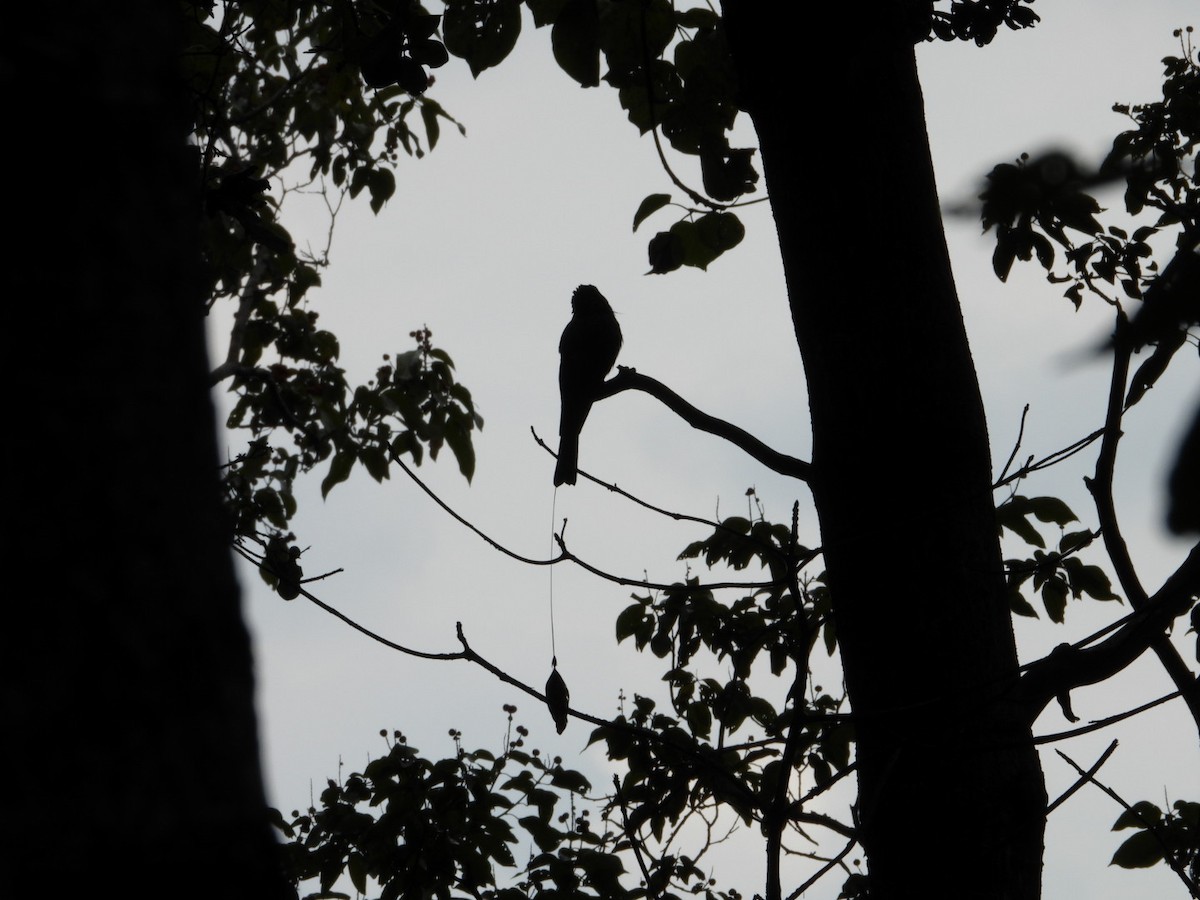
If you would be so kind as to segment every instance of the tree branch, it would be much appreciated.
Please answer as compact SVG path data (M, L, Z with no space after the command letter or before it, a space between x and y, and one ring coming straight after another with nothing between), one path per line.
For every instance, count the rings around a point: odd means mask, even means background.
M802 895L828 872L840 863L857 843L857 837L850 839L843 849L812 876L789 895L787 900L795 900Z
M1118 741L1114 739L1093 765L1085 772L1081 772L1079 777L1074 784L1047 806L1045 813L1047 817L1092 778L1111 756L1118 745Z
M1130 327L1124 314L1118 310L1112 374L1105 424L1094 479L1084 479L1095 504L1105 546L1120 584L1134 610L1142 610L1149 600L1139 580L1127 545L1120 531L1112 492L1117 449L1122 433L1121 428L1131 352L1129 342L1118 339ZM1200 685L1165 632L1153 637L1151 645L1168 675L1182 695L1200 734Z
M810 482L813 476L811 464L774 450L741 428L700 411L663 384L628 367L619 366L617 375L605 382L596 399L602 399L627 390L640 390L656 398L694 428L727 440L767 467L783 475Z
M1030 665L1021 677L1018 689L1020 699L1027 707L1031 722L1052 698L1075 687L1101 682L1123 670L1164 634L1171 622L1188 611L1200 592L1200 546L1195 546L1180 566L1127 622L1109 637L1094 646L1082 649L1065 645L1048 656Z

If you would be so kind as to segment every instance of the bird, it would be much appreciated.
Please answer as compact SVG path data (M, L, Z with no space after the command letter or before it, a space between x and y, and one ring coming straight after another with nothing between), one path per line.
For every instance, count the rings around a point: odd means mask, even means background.
M561 406L558 458L554 476L554 485L575 484L577 479L579 434L608 373L614 365L622 343L622 333L609 303L595 286L581 284L574 292L571 300L572 316L562 334L559 345L560 360L559 379Z

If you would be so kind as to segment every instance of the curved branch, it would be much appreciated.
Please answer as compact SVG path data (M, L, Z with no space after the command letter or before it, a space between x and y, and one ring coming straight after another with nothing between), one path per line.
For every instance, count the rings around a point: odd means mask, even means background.
M579 476L600 486L643 508L679 522L692 522L719 530L755 544L763 549L763 554L777 560L789 570L788 587L795 597L799 592L795 580L797 574L821 554L822 548L801 548L806 551L796 558L773 545L759 540L721 522L656 506L621 488L614 483L604 481L580 468ZM756 588L777 586L775 582L765 583L729 583L697 585L701 587L735 587ZM530 430L535 443L553 457L557 456L531 425ZM798 546L796 521L798 504L794 504L792 538L794 544ZM617 579L597 570L593 573L612 581ZM662 589L661 585L639 582L640 586ZM572 560L587 568L581 561L572 556Z
M710 591L736 589L757 591L779 587L778 583L773 581L753 582L717 582L688 584L683 582L662 583L612 574L588 563L576 555L567 548L562 533L557 533L554 538L560 549L560 555L552 562L569 561L597 577L622 586L640 587L649 590L664 591L668 590L703 591Z
M526 557L513 551L502 545L454 510L420 479L410 467L404 462L399 453L389 449L390 459L419 487L439 506L456 521L473 532L496 550L518 561L531 565L553 565L564 560L563 556L543 560Z
M390 451L390 459L439 506L456 521L473 532L496 550L522 563L539 566L551 566L569 561L599 578L624 586L633 586L653 590L677 589L681 584L658 583L611 574L588 563L567 549L561 535L554 535L561 551L559 555L548 559L535 559L523 556L501 544L453 509L419 478L395 451ZM710 590L733 589L755 590L774 587L774 582L714 582L685 586L692 590Z
M1043 735L1035 736L1033 740L1033 745L1042 745L1076 737L1106 728L1116 723L1140 714L1172 700L1181 695L1177 690L1139 706L1071 730Z
M1064 645L1048 656L1030 665L1021 677L1017 692L1032 721L1052 698L1075 687L1101 682L1121 671L1157 641L1165 637L1164 633L1174 619L1188 612L1200 592L1200 545L1198 545L1152 597L1112 635L1094 646L1082 649Z
M1120 531L1113 495L1114 473L1118 444L1122 435L1121 429L1131 353L1129 342L1120 339L1130 326L1123 312L1118 312L1112 374L1104 429L1094 478L1084 480L1094 500L1104 543L1118 580L1134 611L1143 609L1148 603L1146 592L1139 580L1127 545ZM1166 634L1160 632L1150 643L1166 672L1180 692L1200 733L1200 684Z
M694 428L727 440L767 467L781 474L811 483L813 476L812 464L774 450L741 428L700 411L663 384L628 367L618 366L618 374L604 383L596 399L602 399L627 390L640 390L656 398Z

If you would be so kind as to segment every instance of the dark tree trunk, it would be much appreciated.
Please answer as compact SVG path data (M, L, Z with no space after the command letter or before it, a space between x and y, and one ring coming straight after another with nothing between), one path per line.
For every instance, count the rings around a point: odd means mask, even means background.
M1017 664L994 517L989 446L981 400L945 245L911 40L887 20L894 3L833 4L834 11L811 14L799 29L778 27L778 10L768 3L725 1L725 14L745 102L755 124L783 258L795 328L807 375L814 444L815 496L846 681L856 720L860 835L869 861L872 897L1034 898L1039 895L1046 793L1027 721L1005 694L1016 680ZM838 47L832 59L815 48Z
M266 816L258 758L250 652L219 501L213 412L208 395L194 210L195 168L185 157L186 115L174 80L177 5L149 1L92 8L84 4L25 6L0 49L0 80L9 103L4 169L17 197L7 210L10 256L5 263L11 351L21 352L19 376L10 381L10 478L16 498L10 514L10 577L27 579L19 592L10 587L5 635L2 713L8 754L2 837L5 893L79 895L116 890L122 897L286 897Z

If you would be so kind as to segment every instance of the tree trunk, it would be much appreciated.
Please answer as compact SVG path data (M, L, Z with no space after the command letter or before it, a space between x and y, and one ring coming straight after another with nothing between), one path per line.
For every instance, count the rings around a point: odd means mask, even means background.
M725 0L725 16L744 99L757 130L764 173L779 236L797 339L806 369L813 434L814 492L846 683L856 722L860 835L869 862L871 897L1035 898L1039 895L1046 795L1028 721L1006 694L1017 678L1017 663L993 509L990 456L983 409L945 245L911 40L887 16L897 5L879 1L805 13L804 33L778 26L778 11L765 3ZM832 62L813 48L832 45L842 50Z
M6 264L10 343L27 351L20 376L8 385L18 410L10 409L10 482L16 488L10 563L29 579L19 594L11 590L5 632L2 712L10 757L2 839L6 893L81 895L115 889L122 897L286 897L266 814L258 757L250 655L218 492L214 421L206 381L202 298L197 295L196 168L185 156L188 118L175 80L177 6L149 0L91 10L72 4L26 9L0 49L0 77L15 130L4 153L16 200L7 211L17 235Z

